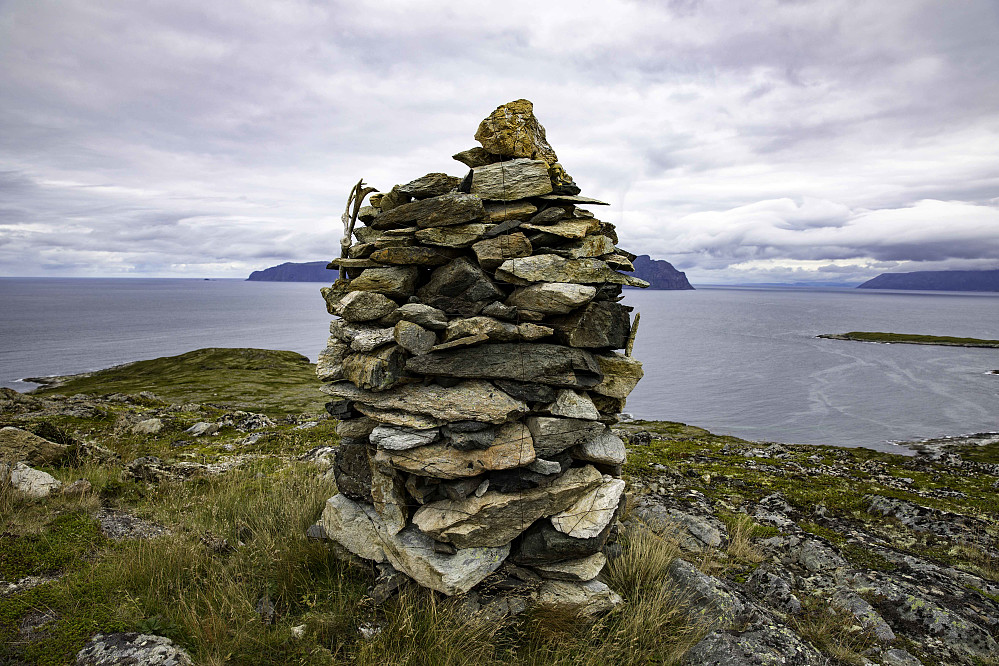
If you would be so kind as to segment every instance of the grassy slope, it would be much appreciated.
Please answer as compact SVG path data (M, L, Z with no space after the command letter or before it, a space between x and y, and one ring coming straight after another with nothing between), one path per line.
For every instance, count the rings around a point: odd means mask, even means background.
M315 366L305 357L292 351L274 351L248 348L240 349L206 348L175 356L141 361L91 373L60 378L58 384L38 389L34 394L42 396L55 393L66 395L85 393L101 394L116 393L137 394L147 390L166 400L178 403L186 402L224 404L245 410L279 416L289 413L320 412L325 401L315 378Z
M675 663L701 632L682 617L681 605L662 584L664 568L678 552L676 544L638 531L624 546L624 555L607 568L607 578L628 600L622 608L593 625L536 611L507 624L468 624L454 601L414 589L376 609L360 601L375 577L370 568L356 568L332 556L329 546L306 541L303 533L335 489L297 456L317 445L336 443L331 420L304 431L279 423L253 444L240 443L246 435L226 427L218 436L192 439L182 431L197 420L214 420L225 410L216 408L165 411L165 430L152 436L130 434L125 424L164 408L153 400L106 401L92 418L55 415L21 419L0 412L0 423L66 434L114 450L118 461L83 461L46 469L66 483L86 477L95 489L84 497L31 500L0 487L0 578L10 581L26 575L59 576L27 592L0 598L0 647L0 654L35 663L68 663L90 635L99 631L140 630L171 636L191 651L196 663L527 664L609 664ZM738 512L738 508L778 490L807 515L821 502L834 515L905 544L909 552L997 579L996 563L979 561L978 554L926 539L894 522L867 514L861 498L867 491L978 517L994 525L999 506L987 479L966 477L943 467L928 474L912 459L860 449L787 446L789 457L778 460L758 458L759 445L676 422L633 422L627 429L656 433L652 444L632 448L625 474L637 486L654 487L664 474L732 509L722 516L734 536L732 545L699 563L704 569L739 581L763 559L751 539L773 533ZM151 391L174 402L228 402L262 412L257 395L272 416L322 412L310 364L297 354L256 350L201 350L176 357L146 361L71 380L40 395ZM126 480L122 466L142 455L205 462L231 457L234 453L258 456L249 464L221 475L149 484ZM113 543L100 534L93 514L100 507L120 509L171 528L170 537ZM801 526L840 545L852 563L878 569L888 564L844 536L807 522ZM862 651L850 635L800 626L799 630L830 654ZM253 607L267 593L279 612L275 626L261 624ZM23 620L47 612L55 619L24 636L17 632ZM995 446L962 450L966 458L997 462ZM216 553L201 541L206 533L227 539L234 549ZM373 639L363 640L357 628L369 622L384 628ZM940 487L961 491L953 496L929 497ZM828 624L828 607L818 604L815 617ZM291 627L307 625L305 638L292 638Z
M945 336L939 336L912 334L904 334L880 332L855 332L840 334L828 334L817 336L821 338L870 342L932 345L974 347L999 348L999 340L990 340Z

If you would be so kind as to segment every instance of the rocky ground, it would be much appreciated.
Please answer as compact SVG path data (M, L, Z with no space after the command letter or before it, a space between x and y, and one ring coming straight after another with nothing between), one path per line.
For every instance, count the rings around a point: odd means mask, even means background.
M70 381L35 395L0 393L0 663L123 663L128 654L147 663L554 663L817 664L995 664L999 653L999 566L997 560L999 445L990 437L930 442L907 457L857 449L748 442L677 423L630 421L615 427L628 442L628 503L605 576L627 602L599 620L575 618L571 629L507 599L486 633L467 633L467 618L485 609L473 599L446 599L337 559L326 542L310 541L305 533L335 490L329 470L336 441L334 421L296 399L313 368L303 364L298 382L290 369L259 350L213 350L211 368L200 355L159 359L172 373L152 373L114 393L130 375L128 367L86 377L85 394ZM653 588L681 602L668 606L680 614L659 636L625 639L622 625L651 606L638 598ZM624 562L640 561L649 538L671 546L661 571L639 585L624 575ZM265 414L246 409L234 372L252 372L256 392L270 395ZM444 625L459 648L444 652ZM184 400L184 387L195 387L199 400Z

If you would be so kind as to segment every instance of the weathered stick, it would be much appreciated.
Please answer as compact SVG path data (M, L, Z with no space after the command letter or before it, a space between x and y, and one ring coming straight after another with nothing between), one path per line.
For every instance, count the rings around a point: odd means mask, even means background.
M346 258L348 255L348 251L352 243L352 235L362 203L365 197L372 192L376 192L377 188L365 187L363 177L350 191L344 212L340 218L344 226L344 235L341 241L341 258Z

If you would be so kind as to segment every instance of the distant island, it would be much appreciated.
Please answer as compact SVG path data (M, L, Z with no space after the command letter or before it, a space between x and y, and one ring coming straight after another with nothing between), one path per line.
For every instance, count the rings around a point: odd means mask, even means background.
M262 270L252 272L246 280L250 281L279 281L332 283L338 276L338 270L326 268L329 262L325 261L302 262L298 263L288 262Z
M856 287L863 289L929 290L954 291L977 291L992 292L999 291L999 270L975 270L955 271L923 271L903 273L884 273Z
M279 281L332 283L338 276L337 270L326 268L328 261L314 261L310 262L288 262L258 271L253 271L247 279L249 281ZM633 262L636 270L631 274L650 283L652 289L669 290L689 290L693 289L683 272L676 270L668 261L652 259L649 255L640 255Z
M961 337L890 333L880 332L850 332L842 334L823 334L815 337L827 339L859 341L864 342L930 345L970 347L999 348L999 340L987 340Z

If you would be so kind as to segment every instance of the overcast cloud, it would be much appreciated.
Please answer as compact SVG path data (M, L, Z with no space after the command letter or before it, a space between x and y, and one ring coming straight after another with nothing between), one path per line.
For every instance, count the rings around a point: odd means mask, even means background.
M359 177L382 190L432 171L465 172L449 155L473 146L476 124L499 104L522 97L530 98L562 163L586 193L613 204L599 215L619 226L622 247L672 261L696 284L797 281L859 281L886 271L999 267L999 4L994 1L706 0L575 2L270 2L6 0L0 11L0 276L240 276L279 262L325 259L337 253L344 196Z

